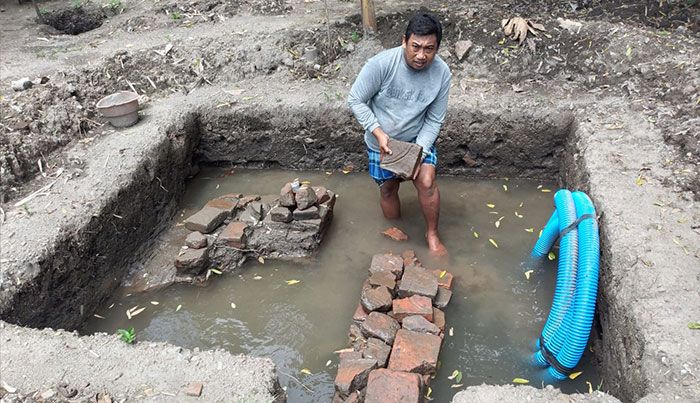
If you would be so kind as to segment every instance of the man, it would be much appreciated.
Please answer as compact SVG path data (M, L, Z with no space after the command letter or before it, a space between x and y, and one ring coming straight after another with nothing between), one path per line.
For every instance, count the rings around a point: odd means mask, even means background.
M417 14L410 20L402 40L402 46L386 50L369 59L359 74L350 91L348 103L357 119L366 131L364 137L368 150L370 175L380 187L380 206L385 217L389 219L399 218L401 214L398 193L401 179L389 171L380 168L380 160L384 155L392 153L387 144L389 137L418 144L423 148L423 160L413 179L426 224L425 236L431 253L444 256L447 252L439 237L438 228L440 196L436 180L437 153L434 145L446 113L451 74L447 65L437 54L442 37L442 25L432 14Z

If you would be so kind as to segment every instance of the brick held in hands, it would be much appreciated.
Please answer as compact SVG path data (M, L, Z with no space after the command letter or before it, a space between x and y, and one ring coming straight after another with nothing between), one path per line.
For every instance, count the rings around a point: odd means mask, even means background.
M414 143L410 143L390 138L389 137L388 146L393 154L385 154L380 161L380 167L390 171L399 176L405 179L412 179L414 174L422 161L422 147Z

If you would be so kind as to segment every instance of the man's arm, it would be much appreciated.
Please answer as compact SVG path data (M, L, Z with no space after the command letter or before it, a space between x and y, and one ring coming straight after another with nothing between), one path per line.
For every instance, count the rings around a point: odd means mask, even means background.
M377 139L379 143L381 153L387 153L391 154L391 150L387 147L388 135L381 128L375 115L368 105L368 102L381 90L382 74L381 67L377 61L371 59L361 70L350 91L348 98L348 104L356 118L365 130L371 132Z
M423 155L425 156L433 145L438 135L446 115L451 78L450 72L442 83L440 91L434 101L428 106L424 123L417 136L416 143L423 148Z

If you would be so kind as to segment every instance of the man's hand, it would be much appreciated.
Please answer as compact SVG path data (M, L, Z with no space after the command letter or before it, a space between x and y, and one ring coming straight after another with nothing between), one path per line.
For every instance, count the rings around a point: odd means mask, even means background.
M392 153L391 149L388 146L388 142L389 136L378 126L372 133L376 138L379 144L380 152L380 158L383 158L387 154L391 155Z

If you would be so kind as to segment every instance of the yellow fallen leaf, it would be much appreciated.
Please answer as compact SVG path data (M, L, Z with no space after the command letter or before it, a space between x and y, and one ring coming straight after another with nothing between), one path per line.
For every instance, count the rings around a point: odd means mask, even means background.
M507 193L508 189L507 185L503 184L502 186L505 192L506 191Z
M489 237L489 242L496 248L498 248L498 245L496 241L490 238Z
M425 397L428 398L430 397L432 392L432 388L430 387L429 386L426 394Z
M441 279L446 275L447 271L445 270L444 270L440 272L440 274L439 278Z
M132 312L131 313L131 317L133 317L143 312L146 308L144 307L139 309L138 309Z
M332 172L330 171L326 171L325 174L328 175L332 175Z
M521 202L519 205L520 208L522 208L524 204L524 202Z
M549 252L548 255L548 259L551 260L555 260L556 258L556 256L554 252Z
M531 233L535 232L534 231L534 228L530 227L532 228L526 228L525 231Z
M454 370L452 374L451 375L450 377L449 375L447 379L452 380L456 378L459 372L458 370Z
M458 388L463 386L463 384L455 384L451 385L451 388Z
M589 388L589 392L587 392L592 394L593 392L593 388L591 382L587 381L586 380L586 384L588 384Z
M221 271L215 268L210 268L212 269L208 269L213 273L219 275L223 274L222 273Z
M352 171L344 169L341 171L343 174L347 174L351 172Z
M129 320L130 320L132 316L131 315L131 311L130 309L126 311L126 315Z
M159 302L157 301L151 301L149 302L153 305L159 305Z
M549 189L543 188L542 187L541 192L548 193L552 191Z
M300 372L307 375L311 375L312 373L309 369L305 368L303 368Z
M330 366L332 362L332 360L328 360L326 363L326 367Z
M473 236L476 238L479 238L479 234L477 232L473 232Z
M106 318L98 314L94 314L93 316L100 319L104 319Z
M529 280L530 276L533 272L533 270L529 270L524 273L527 280Z
M519 218L523 218L524 216L516 211L515 210L514 215Z
M529 380L522 378L514 378L512 382L518 384L528 384L529 382Z
M495 208L495 204L489 203L485 204L487 205L487 207L491 208Z
M640 174L635 180L635 182L638 186L642 186L646 183L646 179L644 176Z
M494 224L496 228L499 228L500 226L500 220L497 220Z
M540 238L542 234L542 230L540 230L538 236L538 238Z
M181 303L180 306L179 304L176 308L176 312L180 310L182 307Z
M300 184L305 185L311 185L311 182L307 180L305 180L300 182L302 183Z
M232 302L230 305L232 309L236 309L237 305L236 304Z
M582 372L574 372L569 375L569 378L573 380L574 379L576 379L580 374L581 376Z
M286 281L287 285L292 285L296 284L300 282L299 280L288 280Z
M261 264L265 264L265 259L261 256L257 259Z
M542 188L544 186L542 185L538 185L537 188L538 190Z

